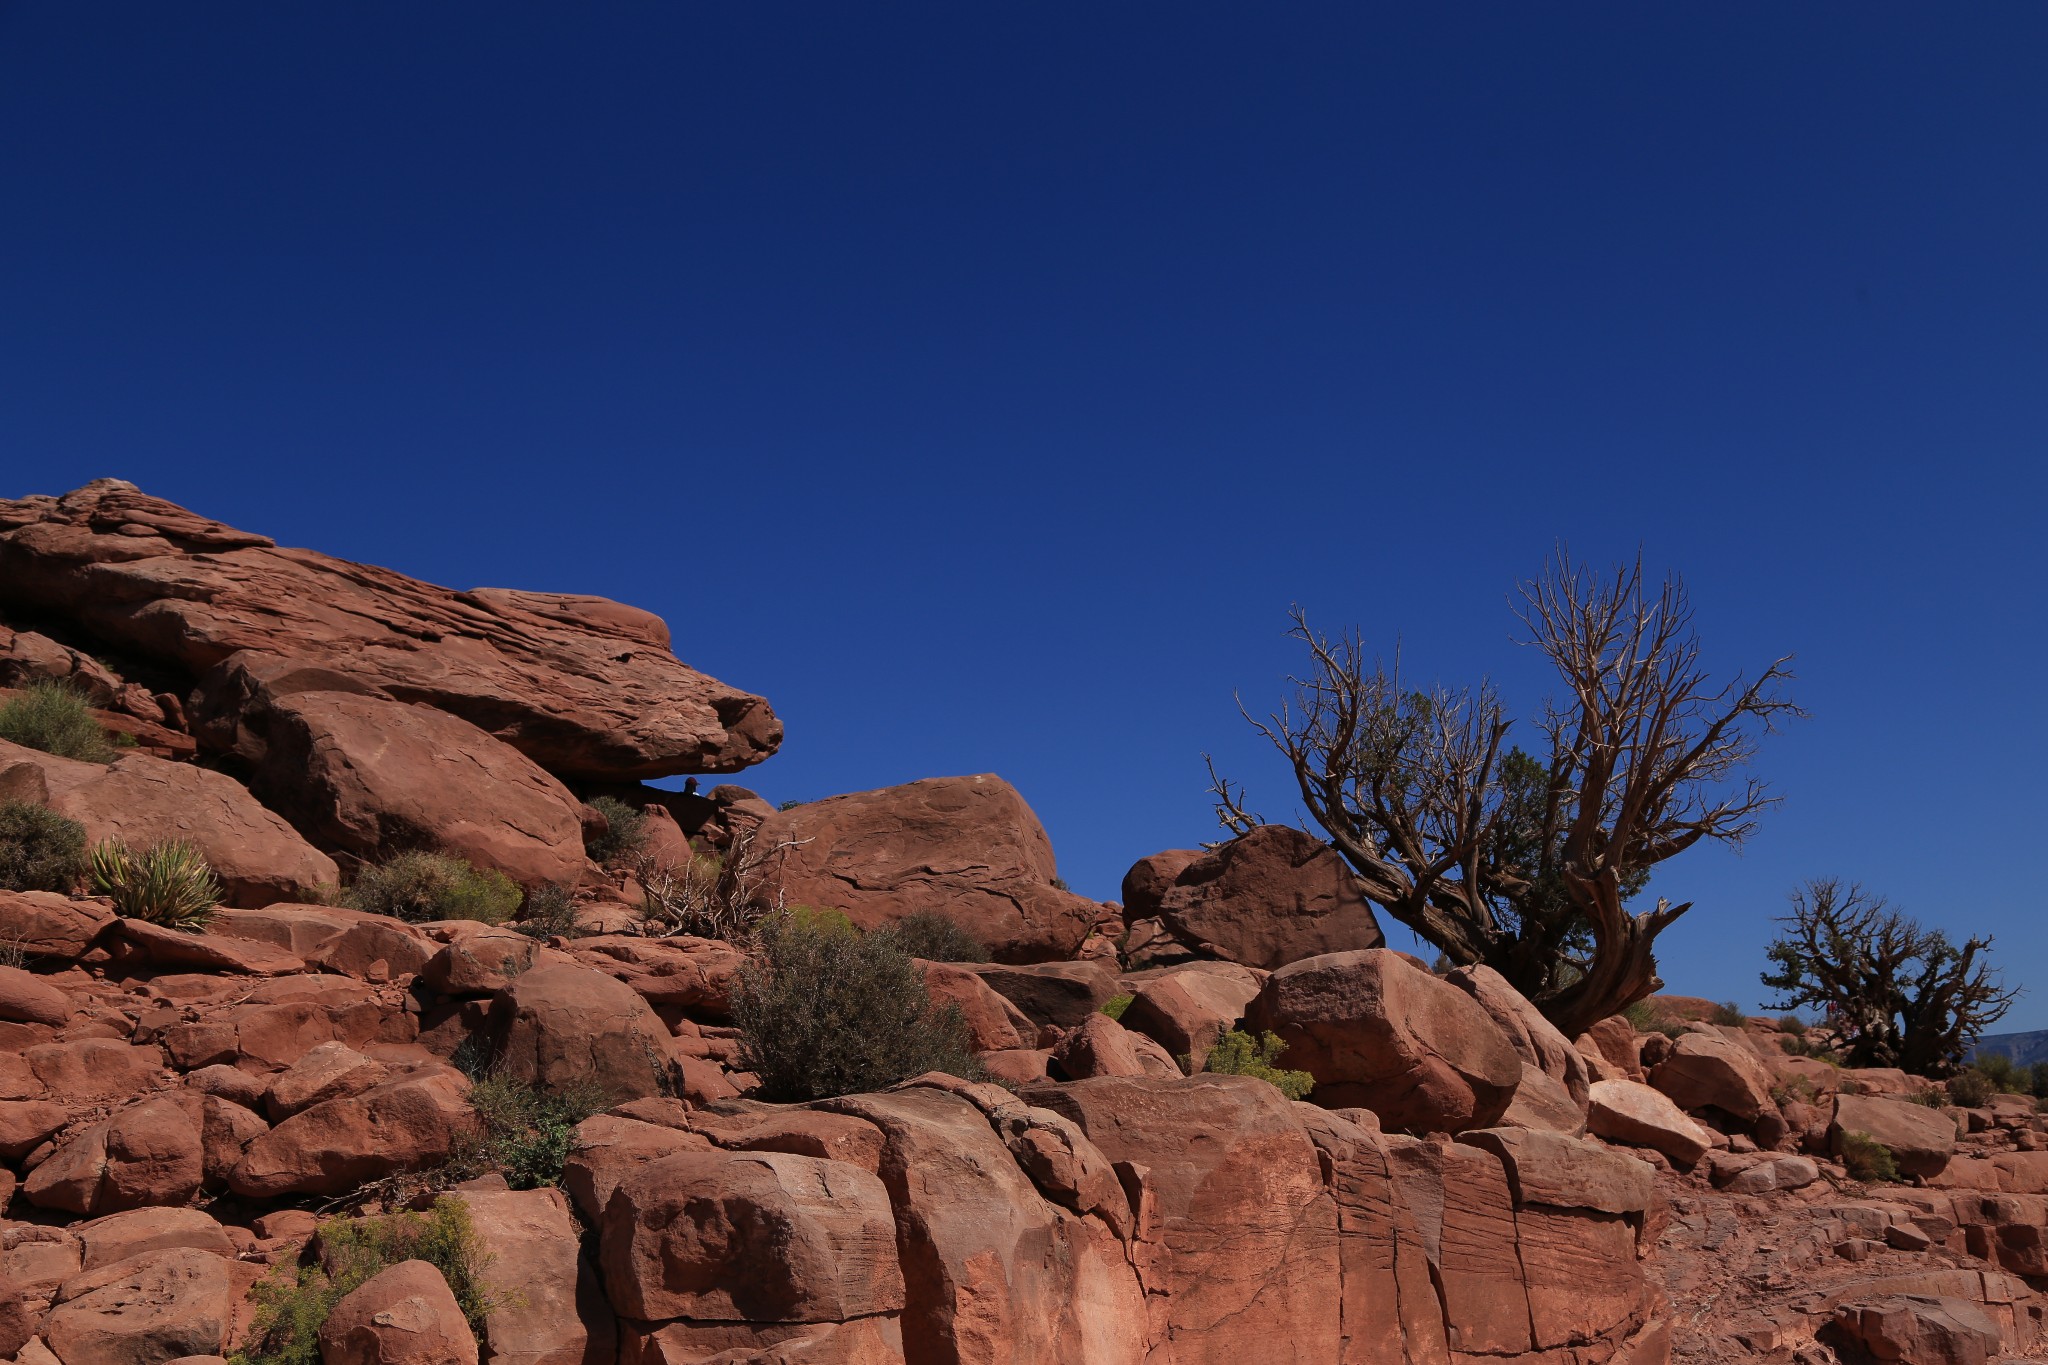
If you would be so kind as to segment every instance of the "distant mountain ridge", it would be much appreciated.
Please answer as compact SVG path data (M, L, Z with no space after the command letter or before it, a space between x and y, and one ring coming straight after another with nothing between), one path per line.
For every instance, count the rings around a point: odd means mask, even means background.
M2048 1030L1985 1035L1978 1040L1972 1052L1972 1058L1992 1054L2003 1054L2019 1065L2030 1065L2040 1062L2048 1062Z

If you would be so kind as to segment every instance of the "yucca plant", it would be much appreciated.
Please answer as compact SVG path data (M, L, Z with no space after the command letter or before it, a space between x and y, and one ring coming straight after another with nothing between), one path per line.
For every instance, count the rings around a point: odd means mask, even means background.
M118 839L106 839L94 847L90 860L90 876L95 893L110 897L121 915L188 932L200 932L207 926L222 897L221 885L198 848L184 840L159 841L134 851Z

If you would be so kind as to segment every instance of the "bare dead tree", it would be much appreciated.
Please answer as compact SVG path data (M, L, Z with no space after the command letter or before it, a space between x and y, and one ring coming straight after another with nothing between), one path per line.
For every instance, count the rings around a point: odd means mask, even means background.
M698 853L682 864L659 862L644 854L635 860L633 872L642 890L641 931L649 936L689 935L735 941L746 936L764 916L785 908L779 869L788 852L808 840L789 840L766 848L757 842L758 826L737 829L723 855Z
M1986 958L1992 939L1972 937L1958 948L1939 930L1928 930L1858 885L1817 878L1791 893L1792 913L1779 919L1788 929L1767 951L1777 970L1762 974L1763 983L1783 997L1772 1009L1818 1008L1841 1040L1846 1063L1853 1066L1898 1067L1918 1075L1941 1076L1954 1072L1977 1037L2004 1016L2020 992L2001 987Z
M1781 692L1792 676L1783 657L1752 679L1715 684L1703 668L1689 600L1677 577L1651 590L1638 561L1598 577L1560 553L1541 577L1521 585L1518 616L1559 677L1563 691L1535 722L1544 742L1535 755L1506 744L1512 725L1493 686L1416 688L1366 650L1358 632L1332 638L1316 632L1296 607L1290 633L1310 654L1291 701L1264 721L1245 715L1290 763L1305 809L1359 876L1368 897L1460 965L1493 966L1570 1035L1659 989L1653 945L1658 934L1690 909L1690 902L1633 913L1626 905L1656 866L1703 840L1739 844L1774 799L1759 781L1739 776L1779 720L1802 713ZM1211 767L1220 821L1237 832L1258 820Z

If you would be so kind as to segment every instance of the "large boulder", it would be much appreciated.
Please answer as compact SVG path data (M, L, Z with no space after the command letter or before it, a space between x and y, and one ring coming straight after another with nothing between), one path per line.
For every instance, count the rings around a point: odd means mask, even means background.
M461 1307L439 1269L425 1260L406 1260L386 1268L337 1301L317 1335L323 1365L477 1365L478 1347Z
M1041 824L1014 787L993 774L928 779L900 786L827 798L774 814L759 828L755 848L776 851L780 890L788 903L843 910L859 928L872 929L918 910L943 914L983 942L1000 962L1032 962L1070 958L1102 911L1097 903L1059 888L1052 846Z
M1587 1117L1590 1131L1600 1138L1656 1150L1680 1166L1689 1167L1715 1146L1714 1134L1687 1116L1668 1096L1646 1085L1623 1079L1613 1079L1594 1083L1589 1090Z
M467 1081L451 1068L431 1068L389 1080L362 1093L320 1102L291 1116L252 1140L226 1180L230 1189L248 1199L272 1199L288 1195L331 1195L344 1193L394 1172L434 1166L445 1162L458 1135L475 1123L466 1101Z
M129 652L197 679L238 651L287 659L409 702L422 702L463 717L562 776L608 779L735 771L771 755L781 742L781 726L766 702L690 669L672 654L666 625L649 613L600 598L486 589L458 593L386 570L276 546L269 539L212 521L116 480L99 480L64 496L0 501L0 604L63 617ZM222 679L203 683L202 710L212 713L206 742L231 749L237 702Z
M218 772L141 753L128 753L107 766L65 759L0 740L0 769L23 765L39 769L51 808L85 825L89 841L117 838L134 847L176 838L194 844L219 877L230 903L253 906L305 896L339 881L336 865L235 780Z
M518 1292L495 1299L485 1317L483 1335L492 1365L608 1365L615 1357L616 1324L595 1274L580 1258L578 1233L565 1195L557 1188L513 1191L467 1190L456 1195L466 1206L477 1238L492 1254L489 1276L498 1283L517 1286Z
M1506 1111L1522 1078L1522 1061L1504 1033L1482 1007L1469 996L1390 950L1374 949L1305 959L1274 971L1245 1012L1249 1029L1277 1033L1287 1045L1279 1064L1308 1071L1316 1081L1311 1099L1328 1108L1362 1107L1374 1111L1387 1128L1448 1132L1493 1125Z
M1837 1094L1828 1134L1833 1151L1842 1153L1845 1136L1861 1132L1890 1150L1901 1174L1922 1177L1938 1175L1947 1165L1956 1148L1955 1122L1947 1113L1910 1102L1877 1096Z
M224 1353L236 1295L229 1261L204 1249L176 1248L144 1253L66 1281L43 1328L44 1338L61 1365L153 1365L192 1356L217 1356Z
M1027 964L955 964L978 975L1035 1024L1066 1028L1076 1027L1118 994L1117 977L1108 965L1098 960Z
M291 680L274 678L267 686L248 688L254 699L240 709L242 755L247 762L252 789L320 846L372 863L409 848L427 847L444 851L528 885L574 883L585 863L579 804L566 787L520 751L457 715L377 694L314 690L279 695Z
M619 1314L644 1321L683 1318L766 1323L833 1322L900 1311L905 1293L888 1193L879 1178L849 1165L788 1153L696 1151L661 1158L626 1174L606 1203L600 1234L602 1266L610 1301Z
M1135 936L1145 937L1139 921L1155 917L1171 940L1192 954L1268 969L1322 954L1380 947L1384 938L1354 876L1331 846L1291 826L1262 825L1208 852L1195 855L1176 869L1168 885L1155 886L1184 849L1142 860L1125 877L1125 914Z
M565 963L537 967L518 976L498 992L491 1007L490 1024L500 1071L509 1078L557 1091L583 1084L594 1086L613 1102L660 1095L674 1076L674 1060L669 1031L645 999L626 984L591 968Z
M1650 1071L1650 1083L1687 1111L1715 1108L1745 1122L1777 1110L1771 1095L1772 1075L1758 1054L1716 1030L1687 1032L1676 1039L1671 1052Z
M1261 979L1252 970L1231 964L1193 963L1133 985L1138 986L1120 1019L1125 1027L1154 1039L1174 1058L1187 1057L1189 1071L1198 1071L1221 1034L1234 1026L1261 987Z
M1523 1060L1558 1082L1577 1104L1584 1106L1589 1080L1585 1057L1535 1006L1492 967L1475 965L1452 970L1444 979L1473 997L1505 1034Z

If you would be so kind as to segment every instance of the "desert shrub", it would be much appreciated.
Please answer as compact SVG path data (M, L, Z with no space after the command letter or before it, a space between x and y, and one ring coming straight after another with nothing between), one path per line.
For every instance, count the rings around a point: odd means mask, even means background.
M459 1199L443 1196L425 1213L403 1213L326 1224L319 1234L320 1262L293 1271L288 1264L253 1288L257 1307L245 1348L232 1357L232 1365L321 1365L317 1335L340 1299L390 1266L412 1258L427 1261L441 1272L479 1340L484 1319L497 1300L482 1274L490 1261L473 1228L466 1206Z
M480 1120L481 1133L465 1164L501 1172L514 1190L560 1185L565 1161L575 1145L577 1124L610 1107L601 1088L587 1083L552 1092L501 1075L487 1074L473 1085L466 1099Z
M0 705L0 739L65 758L106 764L118 756L119 749L93 715L86 699L70 687L58 682L33 682Z
M1304 1100L1313 1088L1313 1079L1307 1071L1278 1069L1274 1063L1286 1046L1276 1034L1267 1032L1256 1038L1248 1033L1233 1029L1223 1033L1205 1059L1203 1070L1215 1074L1252 1076L1274 1085L1290 1100Z
M1947 1082L1947 1098L1960 1107L1971 1108L1980 1107L1989 1103L1999 1088L1983 1070L1973 1066L1960 1072Z
M1945 1107L1948 1102L1948 1096L1941 1089L1929 1087L1906 1097L1908 1102L1925 1107L1937 1109Z
M1806 1032L1806 1023L1795 1014L1785 1014L1780 1016L1777 1021L1777 1028L1780 1033L1788 1037L1804 1037Z
M1670 1016L1660 1007L1648 1000L1639 1000L1628 1006L1623 1012L1623 1016L1638 1034L1660 1033L1675 1039L1683 1035L1683 1024Z
M1795 1102L1811 1105L1817 1103L1820 1097L1818 1088L1808 1077L1796 1076L1773 1085L1770 1093L1775 1103L1782 1105Z
M2048 1062L2040 1062L2032 1065L2028 1070L2028 1078L2027 1093L2039 1098L2048 1098Z
M741 969L733 1013L741 1034L744 1067L761 1077L761 1099L798 1102L874 1090L934 1069L970 1079L981 1076L958 1007L934 1005L909 955L884 935L864 935L824 917L782 911L766 917L757 927L752 954Z
M70 893L87 871L87 836L83 825L39 804L19 801L0 802L0 889L12 891L46 891Z
M1063 892L1067 892L1071 890L1069 883L1062 877L1055 876L1051 880L1051 884L1054 889Z
M222 887L198 848L183 840L159 841L134 850L118 839L108 839L93 848L88 861L94 893L110 897L118 914L186 932L201 932L210 921L221 899Z
M920 909L875 932L873 936L886 938L912 957L937 962L960 963L982 963L990 960L988 947L954 921L934 911Z
M1841 1158L1849 1176L1860 1181L1896 1181L1899 1175L1892 1151L1867 1132L1852 1131L1843 1133Z
M625 860L638 854L646 843L646 817L643 812L614 796L598 796L588 804L605 816L608 828L605 834L586 843L586 851L591 858L602 865Z
M1969 1066L1998 1092L2024 1091L2030 1078L2026 1069L2021 1067L2008 1055L1993 1052L1973 1057Z
M1100 1007L1100 1012L1114 1021L1120 1021L1124 1014L1135 999L1135 995L1131 993L1120 993L1113 996Z
M393 857L381 864L364 868L345 895L345 904L355 909L415 922L462 919L497 925L510 919L519 907L523 893L507 876L494 870L479 870L456 856L424 852L406 852Z
M1747 1023L1748 1016L1738 1003L1731 1001L1717 1004L1712 1011L1712 1022L1718 1025L1730 1027L1741 1027Z
M804 800L790 799L779 803L778 810L782 812L786 812L797 808L807 804Z
M555 884L544 884L528 894L527 901L514 928L533 939L544 940L556 937L573 938L583 936L584 931L578 923L576 903L572 893L566 888Z

